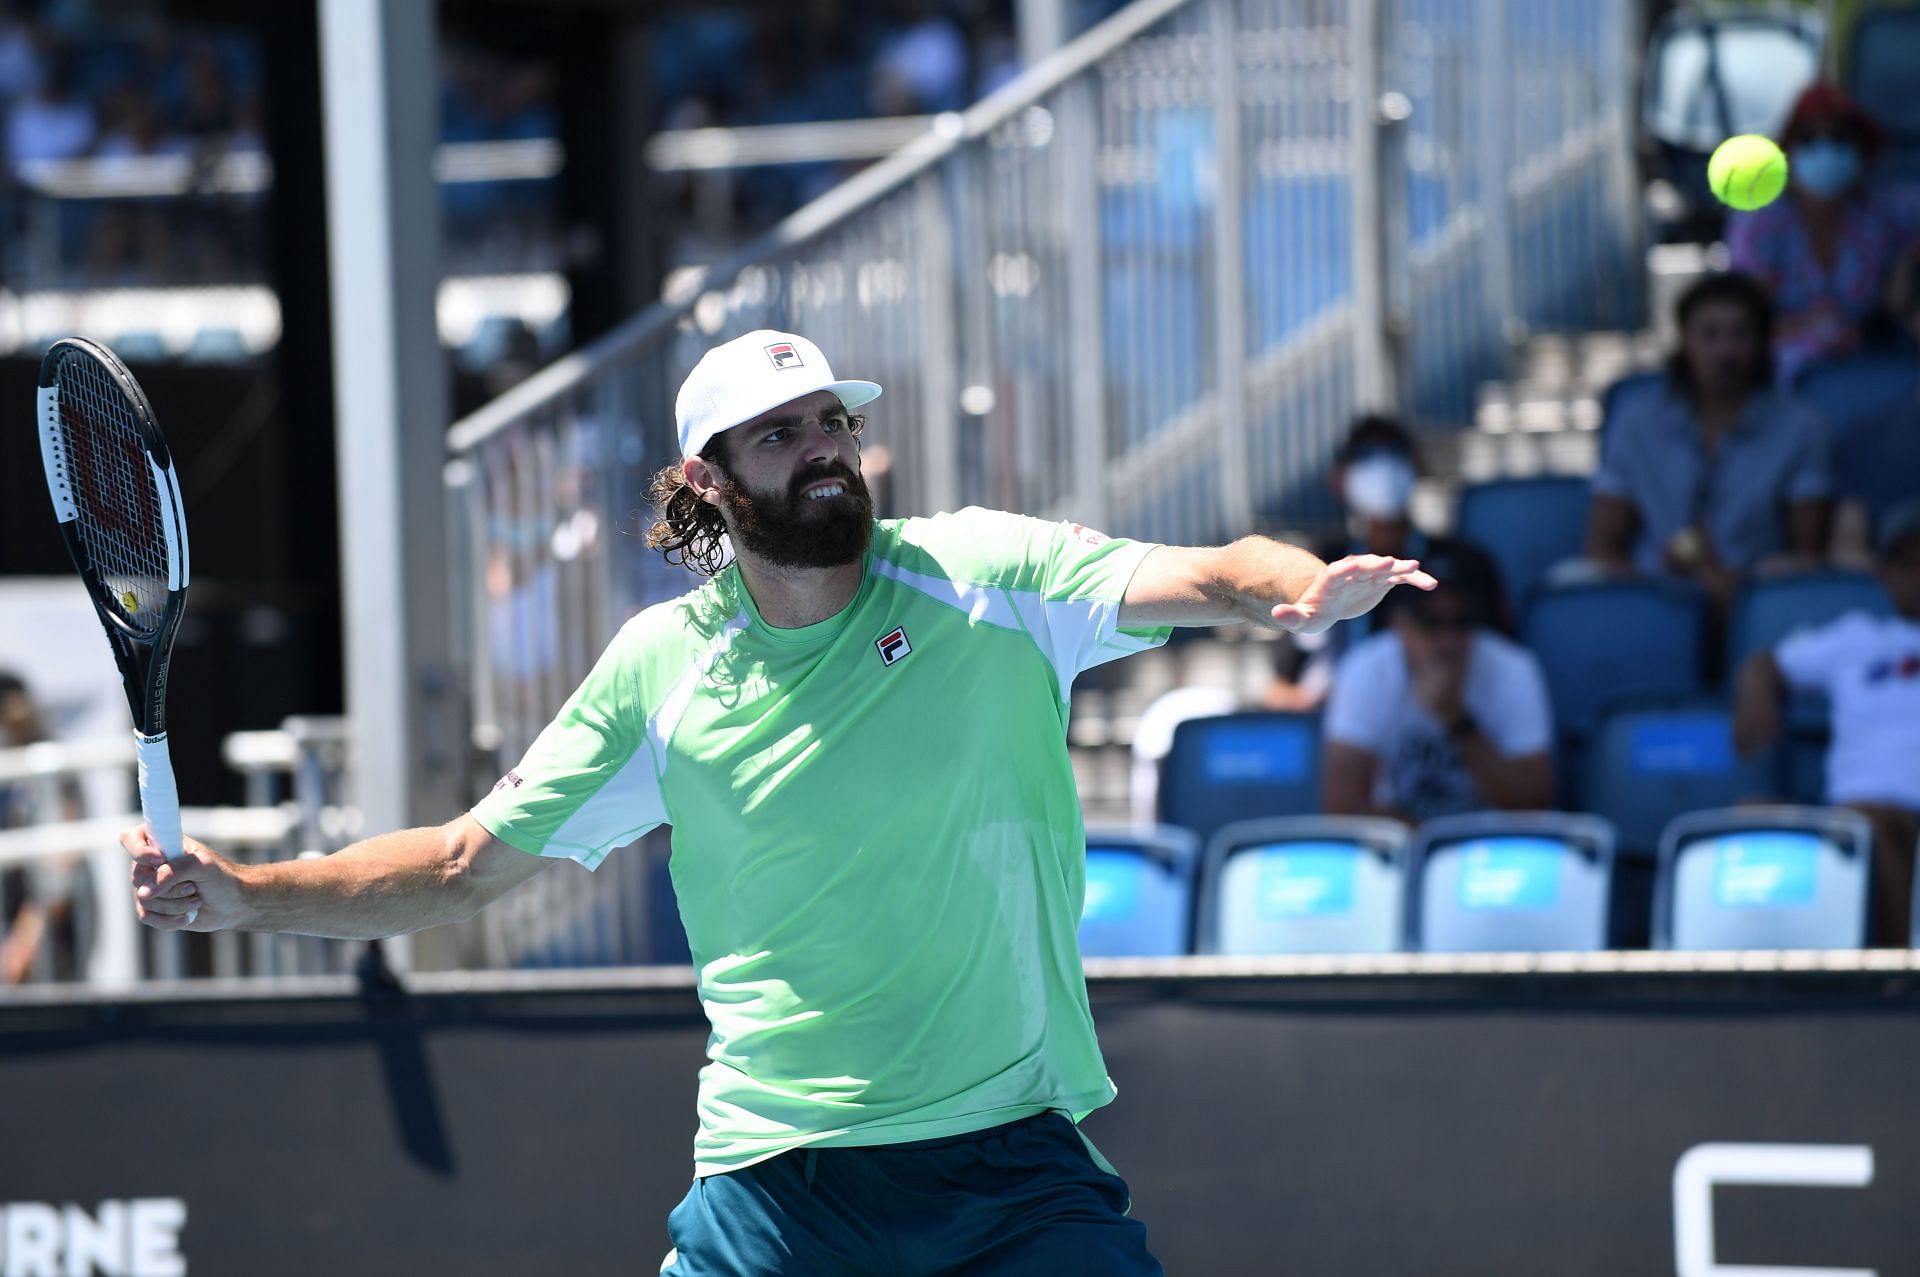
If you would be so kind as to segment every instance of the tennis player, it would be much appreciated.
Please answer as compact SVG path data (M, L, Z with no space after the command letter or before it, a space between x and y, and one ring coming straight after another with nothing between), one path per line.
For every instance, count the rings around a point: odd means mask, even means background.
M367 939L460 920L561 859L591 867L661 823L674 826L671 871L712 1036L699 1087L693 1188L668 1219L674 1277L760 1277L775 1274L1160 1274L1123 1183L1076 1125L1116 1095L1096 1041L1076 937L1084 890L1084 827L1065 740L1070 683L1084 669L1165 642L1171 626L1236 622L1309 633L1368 611L1395 585L1433 586L1414 560L1359 555L1328 565L1303 550L1254 536L1221 548L1174 548L1112 538L1082 527L974 508L927 518L875 521L861 471L859 409L882 393L874 382L836 379L816 345L794 334L759 330L709 351L676 401L681 460L654 480L662 515L648 543L711 578L702 587L629 620L573 697L488 797L444 827L384 834L320 859L240 866L189 840L189 859L169 866L139 828L125 835L141 919L158 929L248 929Z

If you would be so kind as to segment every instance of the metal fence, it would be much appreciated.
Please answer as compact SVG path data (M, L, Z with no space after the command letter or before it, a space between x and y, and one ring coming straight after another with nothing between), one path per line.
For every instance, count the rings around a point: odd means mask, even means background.
M879 495L883 514L925 513L975 503L1099 524L1112 533L1189 544L1332 517L1323 474L1356 409L1396 408L1425 425L1466 423L1478 381L1501 374L1510 342L1524 330L1637 327L1641 308L1631 150L1636 7L1628 0L1140 0L966 113L938 118L928 133L785 222L761 242L453 428L449 474L466 572L454 582L468 625L478 739L502 768L527 745L626 615L695 584L643 549L647 476L674 457L672 403L679 381L710 345L759 326L796 330L818 341L842 373L883 382L866 439L893 457Z

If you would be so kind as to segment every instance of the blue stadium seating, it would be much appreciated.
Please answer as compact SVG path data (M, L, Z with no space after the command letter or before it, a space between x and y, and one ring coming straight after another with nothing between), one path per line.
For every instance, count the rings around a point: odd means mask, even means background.
M1661 834L1671 820L1687 811L1728 806L1740 800L1776 792L1770 759L1741 760L1733 748L1731 714L1723 701L1685 697L1615 705L1603 715L1585 759L1587 771L1582 790L1582 807L1611 821L1618 834L1620 854L1650 860L1656 855Z
M1920 361L1903 354L1864 354L1837 361L1810 365L1797 375L1794 394L1815 409L1832 430L1843 431L1859 421L1871 419L1896 400L1912 395L1920 376Z
M1863 415L1841 427L1833 445L1833 475L1835 496L1842 500L1863 503L1874 526L1890 511L1920 493L1920 433L1911 414L1891 411L1892 405L1882 403L1876 412ZM1913 386L1908 387L1907 396L1916 394Z
M1692 813L1675 820L1663 834L1655 890L1654 942L1657 948L1680 950L1855 948L1866 943L1873 830L1864 816L1842 809L1799 807L1745 807Z
M1875 163L1883 178L1920 179L1920 96L1914 93L1914 69L1920 66L1920 9L1860 6L1863 10L1853 27L1847 59L1849 88L1858 102L1888 131L1891 147Z
M1612 824L1598 816L1557 812L1525 813L1488 812L1435 819L1421 826L1412 855L1407 926L1408 948L1418 952L1594 951L1607 949L1615 835Z
M1219 830L1209 844L1200 877L1196 952L1247 955L1397 952L1402 938L1407 829L1398 822L1374 817L1297 817L1234 823Z
M1636 697L1690 695L1701 691L1707 615L1704 594L1680 583L1635 580L1555 588L1540 593L1529 607L1523 629L1525 642L1540 662L1552 702L1556 728L1561 737L1584 741L1592 734L1608 701Z
M1497 565L1514 616L1522 615L1528 600L1553 564L1579 555L1583 549L1589 502L1589 481L1583 478L1564 475L1490 481L1469 485L1461 492L1456 524L1457 535L1483 549Z
M1087 830L1086 893L1079 931L1082 954L1091 957L1179 956L1190 952L1194 876L1199 856L1199 842L1188 831L1166 827L1095 827Z
M1254 711L1188 720L1176 727L1171 748L1162 765L1159 795L1161 821L1190 830L1205 843L1220 827L1236 821L1316 812L1319 808L1320 728L1318 715Z

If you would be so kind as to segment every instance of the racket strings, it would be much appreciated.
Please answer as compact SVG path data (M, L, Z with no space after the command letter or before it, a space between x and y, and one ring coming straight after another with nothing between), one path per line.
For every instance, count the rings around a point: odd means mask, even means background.
M71 471L81 539L93 566L110 590L112 608L139 632L151 633L159 626L169 594L168 556L155 475L147 459L137 414L107 370L90 358L69 358L59 367L58 382L64 446Z

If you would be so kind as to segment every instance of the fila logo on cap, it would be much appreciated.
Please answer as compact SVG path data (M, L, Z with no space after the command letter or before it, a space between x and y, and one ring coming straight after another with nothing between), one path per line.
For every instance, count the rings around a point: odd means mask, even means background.
M912 651L903 627L897 627L876 641L875 645L881 656L885 665L890 666Z
M779 343L765 347L775 368L784 369L802 366L803 361L798 351L792 343Z

